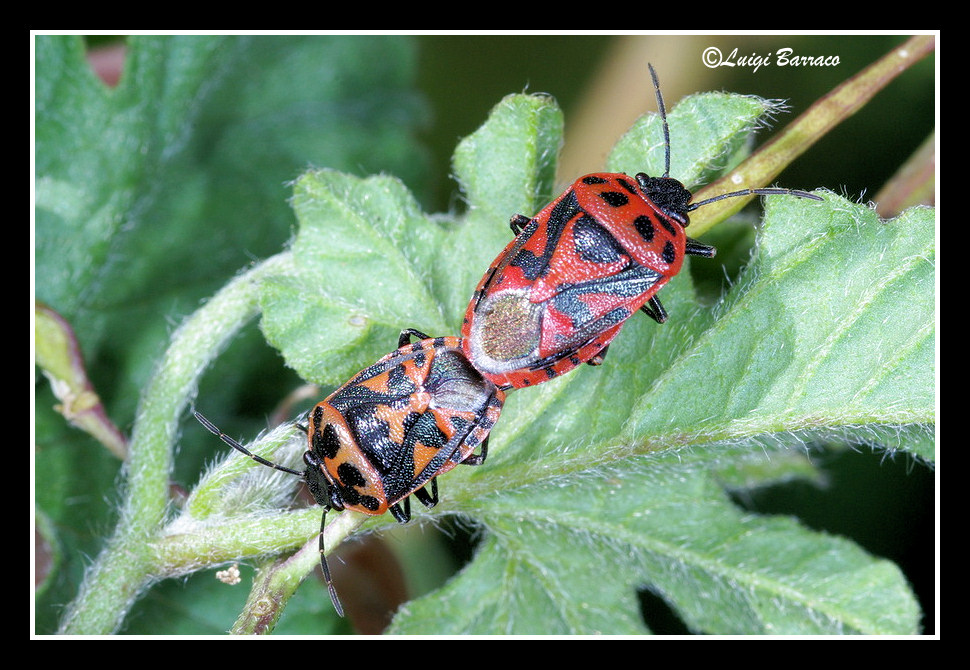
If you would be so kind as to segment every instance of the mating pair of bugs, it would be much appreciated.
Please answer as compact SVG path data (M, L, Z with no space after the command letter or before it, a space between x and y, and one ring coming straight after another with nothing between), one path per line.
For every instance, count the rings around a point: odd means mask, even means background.
M410 495L430 508L438 502L437 477L460 464L479 465L485 461L489 433L499 418L507 390L538 384L563 374L583 363L600 364L626 319L639 310L662 324L668 316L656 293L681 270L685 255L713 257L716 249L686 237L690 211L725 198L752 195L784 195L821 200L817 195L789 189L745 189L691 204L691 193L670 175L670 143L666 113L656 74L651 64L650 69L663 128L666 172L660 177L606 173L587 174L532 218L516 214L509 223L515 237L495 259L477 286L465 314L461 336L432 338L414 329L402 330L397 349L359 373L306 414L308 445L301 472L256 456L197 412L197 419L227 444L266 466L302 477L316 502L324 509L319 540L323 571L335 609L343 613L323 552L326 511L350 509L375 516L389 511L401 524L410 520Z

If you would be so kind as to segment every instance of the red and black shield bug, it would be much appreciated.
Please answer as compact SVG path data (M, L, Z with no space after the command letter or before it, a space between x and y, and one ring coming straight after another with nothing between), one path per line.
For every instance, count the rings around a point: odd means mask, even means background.
M583 363L599 364L624 321L639 309L661 324L668 316L656 293L681 270L685 255L714 257L716 249L685 236L690 211L725 198L750 195L785 195L822 200L809 192L778 188L744 189L691 204L692 194L678 181L669 177L670 159L669 127L657 77L651 64L650 69L663 128L665 148L665 172L661 178L641 173L632 178L622 173L587 174L531 219L518 214L509 221L515 237L495 260L477 286L465 314L462 330L464 353L483 375L501 388L519 388L545 382Z
M315 501L323 508L320 530L321 565L334 606L340 616L344 613L335 590L324 553L324 531L327 511L349 509L375 516L389 511L401 524L410 521L410 495L431 508L438 502L437 477L460 464L479 465L486 459L489 432L498 420L506 395L472 367L463 353L459 337L431 338L411 328L401 332L399 348L362 371L313 408L307 415L308 450L304 453L305 471L294 470L257 456L224 433L197 411L194 416L209 430L230 446L263 465L302 477ZM412 335L421 340L411 343Z

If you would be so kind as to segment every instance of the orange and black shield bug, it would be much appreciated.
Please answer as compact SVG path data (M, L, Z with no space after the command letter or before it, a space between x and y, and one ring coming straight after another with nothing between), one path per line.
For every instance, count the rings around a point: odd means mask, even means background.
M228 445L266 466L302 477L316 502L323 508L320 531L321 564L335 609L343 616L343 610L334 587L324 553L324 530L327 511L348 509L377 516L388 511L402 524L410 520L410 495L431 508L438 502L437 477L460 464L477 465L485 461L489 434L500 415L506 394L485 378L466 360L459 337L431 338L411 328L401 332L399 348L363 370L312 409L307 416L308 451L304 454L305 471L292 470L254 454L225 434L197 411L195 417ZM411 343L412 335L421 341Z

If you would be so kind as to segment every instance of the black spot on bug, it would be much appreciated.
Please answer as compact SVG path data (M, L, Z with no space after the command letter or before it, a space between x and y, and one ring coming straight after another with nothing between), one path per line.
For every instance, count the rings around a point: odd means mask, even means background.
M634 183L626 179L621 178L617 178L616 180L618 184L630 193L639 196L639 193Z
M622 321L631 314L627 309L618 307L607 314L597 318L590 309L591 296L606 293L612 296L629 298L640 295L649 290L663 276L658 271L629 260L623 270L609 277L573 284L561 284L552 300L554 308L571 319L574 332L566 338L571 341L576 337L584 337L603 330Z
M318 426L323 422L324 408L322 403L315 406L312 411L311 424Z
M332 424L326 423L321 429L319 428L313 433L313 451L322 458L330 460L335 458L341 447L340 441ZM315 423L318 427L319 423Z
M460 434L471 430L471 422L464 418L459 416L451 416L448 420L453 427L455 433Z
M472 450L474 450L481 442L478 436L473 432L468 435L465 440L464 444Z
M387 370L387 380L388 398L400 397L409 393L413 385L403 365L397 365ZM352 387L354 395L365 393L370 390L360 385ZM421 353L414 354L414 361L423 356Z
M545 224L545 244L541 255L536 255L525 249L520 250L512 260L510 265L521 269L525 277L530 281L534 281L548 272L549 263L566 227L575 216L585 214L579 205L574 191L569 191L565 197L553 208Z
M367 495L361 495L356 489L347 487L340 487L340 493L345 507L362 507L373 512L380 508L380 501L373 496Z
M582 183L588 185L596 185L606 183L609 181L604 178L593 175L587 175L581 179Z
M372 511L376 511L380 506L380 501L376 498L372 496L360 496L359 505L364 507Z
M348 488L356 488L366 485L367 481L357 467L350 463L345 462L340 464L337 469L337 476L342 485Z
M668 241L665 245L662 255L662 259L668 264L673 263L677 258L675 249L672 243Z
M418 443L434 449L441 449L447 442L447 437L438 427L434 417L431 413L423 414L411 413L405 421L405 438L402 446L406 449L413 450Z
M592 217L584 216L576 221L573 232L574 242L574 249L577 255L585 261L600 264L617 262L622 256L623 250L610 233Z
M393 415L398 412L397 403L381 403L346 409L344 416L354 437L354 444L357 451L367 458L378 471L385 474L392 469L402 450L400 444L391 437L391 427L386 419L377 418L384 413ZM406 416L403 421L405 432L414 420L410 416Z
M612 207L617 208L625 206L629 203L629 197L626 195L617 191L603 191L598 194L600 198Z
M487 416L484 413L478 423L479 428L489 431L494 427L495 423L492 419ZM494 407L491 402L490 406Z
M634 226L637 232L643 240L649 243L654 239L655 231L651 217L644 215L638 215L634 221Z
M510 263L511 266L518 267L522 269L524 275L531 281L533 281L543 274L548 268L548 261L534 254L527 250L521 250Z
M379 509L381 504L380 500L373 496L361 494L357 489L366 485L367 481L356 467L349 463L343 463L337 467L340 496L344 507L362 507L373 512Z
M345 417L349 411L385 401L390 397L394 397L396 388L398 394L408 394L413 386L400 366L396 366L387 372L388 386L390 395L372 390L361 383L367 380L359 377L356 382L341 389L328 399L328 403ZM370 375L367 379L374 376Z
M677 235L677 231L676 227L670 220L665 217L661 217L659 220L662 226L669 232L671 236L676 237Z
M605 325L600 328L601 331L618 324L621 323L630 317L632 313L624 307L617 307L602 317L601 322Z

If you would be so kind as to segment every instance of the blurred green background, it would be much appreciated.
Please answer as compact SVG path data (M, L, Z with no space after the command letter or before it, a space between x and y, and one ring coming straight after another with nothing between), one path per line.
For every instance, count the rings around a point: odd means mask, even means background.
M566 114L566 139L560 176L564 185L580 175L601 168L609 148L639 114L656 111L646 61L655 66L668 108L685 95L700 91L722 90L787 100L792 112L775 119L774 129L782 128L815 100L905 40L897 36L716 36L613 37L591 36L456 36L419 38L418 84L431 104L432 122L424 139L433 152L433 176L444 176L455 141L473 131L496 100L513 91L547 92L555 96ZM857 198L871 197L934 128L934 57L929 57L896 80L854 117L850 118L784 171L778 183L801 188L825 187ZM719 49L726 59L736 48L738 57L775 54L785 46L803 56L838 56L840 63L834 67L780 67L773 63L759 69L738 66L704 67L701 54L710 46ZM448 205L448 192L438 189L434 202L439 207ZM772 128L759 135L762 140L770 137Z

